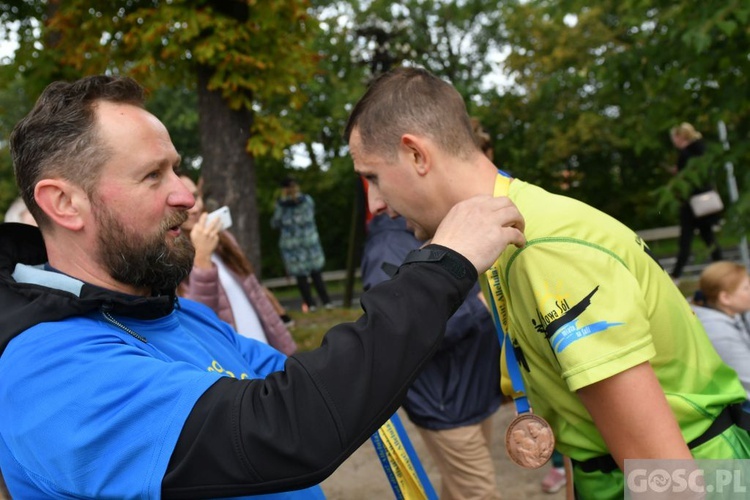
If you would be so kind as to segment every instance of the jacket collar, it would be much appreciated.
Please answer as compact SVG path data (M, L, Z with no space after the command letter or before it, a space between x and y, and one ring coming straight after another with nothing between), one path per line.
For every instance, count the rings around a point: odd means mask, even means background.
M150 297L134 296L102 288L44 268L47 258L44 242L38 228L23 224L7 223L0 225L0 307L4 312L0 319L0 355L11 339L25 330L41 322L58 321L71 316L82 315L99 310L117 315L143 319L155 319L171 314L175 304L175 291Z

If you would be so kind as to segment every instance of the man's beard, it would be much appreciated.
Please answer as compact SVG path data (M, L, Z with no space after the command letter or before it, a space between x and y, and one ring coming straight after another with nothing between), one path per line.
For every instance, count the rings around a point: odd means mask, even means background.
M183 211L175 213L162 223L154 235L146 235L128 231L112 212L99 204L95 204L95 213L99 227L98 241L100 262L107 268L111 277L120 282L139 288L149 288L153 294L172 294L176 288L189 274L192 268L195 250L189 238L182 232L170 245L167 240L167 233L170 228L180 226L187 219L187 213Z

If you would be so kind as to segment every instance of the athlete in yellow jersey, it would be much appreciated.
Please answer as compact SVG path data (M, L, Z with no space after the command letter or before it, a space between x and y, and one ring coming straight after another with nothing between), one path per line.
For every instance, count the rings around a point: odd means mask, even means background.
M635 233L608 215L570 198L554 195L525 182L502 175L473 142L470 122L462 99L452 86L422 69L399 68L377 79L353 110L346 131L355 170L369 180L369 210L403 215L420 239L429 239L448 210L457 202L476 196L507 196L517 205L525 219L527 244L522 249L508 248L485 276L484 286L517 350L526 392L535 413L547 419L556 435L558 450L575 460L575 488L580 498L622 498L624 459L750 458L750 435L725 416L746 398L736 374L721 362L683 296Z
M579 462L610 454L607 446L577 391L649 362L687 443L699 438L727 405L744 400L736 374L721 361L688 304L665 271L651 257L645 244L628 228L607 215L571 198L554 195L527 183L498 175L495 184L495 196L509 196L527 220L527 244L521 250L504 252L482 282L500 310L504 300L507 304L507 330L518 345L529 370L521 369L534 411L548 420L554 429L559 451ZM724 433L692 451L696 458L739 458L748 455L747 432L731 426ZM602 478L601 464L596 472L585 474L580 466L575 469L579 492L587 482L586 490L596 492L599 499L610 486L612 497L622 497L621 475ZM619 400L621 406L636 402Z

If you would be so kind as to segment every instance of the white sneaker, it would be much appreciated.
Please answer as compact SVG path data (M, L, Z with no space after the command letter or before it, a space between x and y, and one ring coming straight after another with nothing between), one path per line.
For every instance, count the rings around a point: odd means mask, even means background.
M567 481L564 468L552 467L542 481L541 485L542 489L545 493L556 493L566 485Z

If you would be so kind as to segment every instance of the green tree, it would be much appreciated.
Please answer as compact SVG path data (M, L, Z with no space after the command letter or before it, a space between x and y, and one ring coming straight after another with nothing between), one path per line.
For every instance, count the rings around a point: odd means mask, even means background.
M747 89L750 68L748 19L750 8L747 2L710 0L696 4L634 0L600 2L593 4L579 0L505 1L503 11L511 52L505 64L517 87L511 95L497 95L484 115L506 144L500 147L511 170L550 189L566 192L589 202L637 228L674 221L673 214L677 196L684 191L683 179L671 179L665 168L674 163L676 155L667 135L670 127L682 121L690 121L705 134L711 146L705 160L696 167L705 175L731 157L735 164L747 163L748 110ZM728 125L736 147L726 155L715 141L716 122L722 118ZM730 211L730 222L738 219L742 204Z
M16 122L22 117L31 104L24 88L24 83L20 77L13 74L7 66L0 66L0 78L6 78L8 83L6 87L0 90L0 214L4 214L17 195L17 189L15 185L12 164L7 146L7 138Z
M323 2L313 7L311 13L318 21L320 28L313 46L319 58L317 70L311 78L300 84L300 89L308 98L298 111L282 107L273 107L273 112L289 116L294 130L299 133L299 141L294 148L287 149L283 160L284 174L289 173L297 177L303 190L316 200L316 214L322 243L326 253L326 267L330 269L346 268L348 245L351 235L353 218L364 218L358 211L362 208L356 204L358 178L354 175L347 148L342 136L346 120L353 104L363 94L370 75L366 66L359 63L359 53L352 47L356 36L353 25L343 20L353 18L353 11L347 2ZM266 223L262 230L265 260L264 264L272 275L283 275L284 271L277 246L278 234ZM272 213L278 184L283 175L277 169L261 168L258 175L264 178L263 185L273 187L262 194L261 207L262 220L269 220ZM261 162L265 165L275 160L266 158Z

